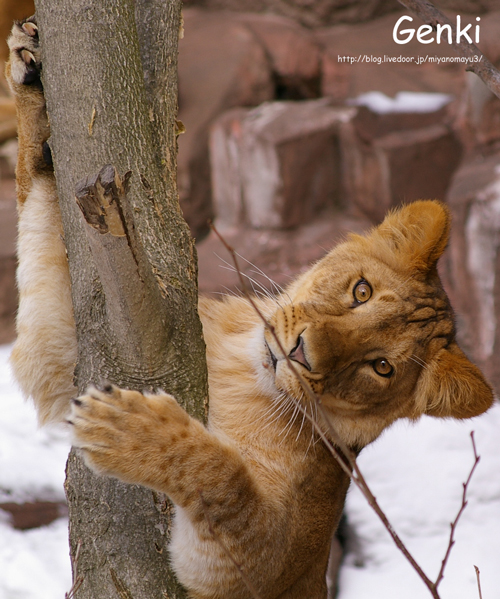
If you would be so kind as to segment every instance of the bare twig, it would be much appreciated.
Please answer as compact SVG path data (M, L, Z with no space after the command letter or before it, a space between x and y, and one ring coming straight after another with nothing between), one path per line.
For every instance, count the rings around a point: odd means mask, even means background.
M454 538L454 534L459 520L468 503L466 497L469 484L475 470L480 460L480 457L477 453L474 436L473 430L470 434L473 448L474 456L475 459L467 480L463 484L462 503L455 519L450 525L451 528L448 547L435 583L436 589L444 576L444 571L452 548L455 542Z
M328 429L328 436L317 421L309 414L300 401L293 397L291 398L302 413L309 421L346 474L350 477L365 497L370 506L375 512L391 536L395 544L412 566L426 586L434 599L440 599L437 588L444 576L444 571L452 548L454 544L454 533L458 522L467 504L466 495L469 484L480 458L477 454L473 431L471 435L475 461L467 479L463 486L462 504L454 521L451 525L450 540L437 578L435 583L427 576L398 535L374 496L358 466L354 452L345 444L336 431L331 420L322 403L320 396L315 393L297 369L287 354L274 328L267 320L250 293L239 266L237 255L235 251L220 234L212 223L209 225L230 254L245 297L252 306L266 328L272 335L286 361L288 366L301 385L303 390L316 405Z
M477 582L478 587L479 599L483 599L481 587L480 578L480 571L478 567L476 566L474 566L476 574Z
M83 541L79 540L77 546L74 557L71 557L73 575L72 586L69 592L65 594L65 599L74 599L77 591L83 583L83 576L78 575L78 563L82 546L82 542Z
M245 572L242 566L234 557L217 532L214 527L208 511L208 506L200 489L198 492L204 514L210 533L214 539L219 545L238 571L246 587L254 599L261 599L261 598L254 586Z
M436 31L437 25L450 25L452 33L452 46L459 55L467 59L467 65L466 70L475 73L496 96L500 98L500 72L495 67L473 43L456 42L456 29L450 20L427 0L397 0L404 6L410 10L423 21Z

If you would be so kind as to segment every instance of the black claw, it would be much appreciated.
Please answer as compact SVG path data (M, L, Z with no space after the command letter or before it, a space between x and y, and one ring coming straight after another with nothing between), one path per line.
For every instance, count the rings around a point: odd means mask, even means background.
M114 390L114 388L112 384L108 382L104 382L100 384L100 389L102 392L110 395L113 394Z
M48 166L52 166L53 164L51 149L47 141L45 141L42 146L42 156L45 162Z
M72 398L71 400L75 405L80 406L82 405L82 401L78 398Z
M32 85L36 84L41 86L40 71L37 67L32 64L30 64L27 68L25 76L23 82L26 85Z
M65 422L69 425L74 426L75 423L71 420L67 419L66 420Z

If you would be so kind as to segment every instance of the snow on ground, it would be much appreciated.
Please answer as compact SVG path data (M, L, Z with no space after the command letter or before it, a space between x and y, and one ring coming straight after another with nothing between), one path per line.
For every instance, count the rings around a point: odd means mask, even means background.
M399 422L360 455L359 464L374 494L394 527L427 575L435 580L447 547L451 523L460 509L463 487L474 461L472 446L469 434L474 429L477 450L481 458L470 484L468 494L468 504L457 527L456 539L440 590L442 599L478 599L478 594L474 564L480 569L483 599L500 599L500 571L498 564L500 553L500 406L498 402L487 414L472 420L461 422L425 418L415 425ZM341 573L339 599L425 599L431 595L395 546L389 535L358 490L351 487L347 503L347 518L356 531L358 548L349 555Z
M7 363L10 346L0 346L0 502L22 502L34 499L53 501L65 499L63 487L65 463L69 448L69 443L63 431L56 429L38 429L34 410L31 405L23 401L21 394L12 381ZM15 530L9 524L8 514L0 511L0 599L62 599L71 586L71 577L68 544L67 519L62 518L45 527L26 531Z
M497 565L500 547L500 406L497 404L487 415L462 423L425 419L414 425L400 422L360 455L360 465L374 493L397 531L429 576L435 577L447 546L450 522L454 519L461 503L462 483L466 480L473 462L473 455L469 432L473 430L481 459L469 489L469 503L458 526L455 544L441 588L442 599L474 599L478 597L474 565L480 567L483 599L500 599L500 570ZM37 430L33 407L24 402L10 378L7 362L10 347L0 347L0 501L63 498L63 482L68 443L62 430ZM402 556L357 489L351 488L347 503L347 515L356 535L353 551L348 555L340 577L340 599L427 599L430 594ZM0 599L62 599L71 586L67 539L67 521L62 519L40 529L23 532L11 529L6 516L0 512Z
M358 106L366 106L374 112L381 114L396 113L434 112L442 108L453 99L452 95L440 93L414 92L408 92L402 91L397 93L394 97L390 97L378 91L373 91L362 94L348 103Z

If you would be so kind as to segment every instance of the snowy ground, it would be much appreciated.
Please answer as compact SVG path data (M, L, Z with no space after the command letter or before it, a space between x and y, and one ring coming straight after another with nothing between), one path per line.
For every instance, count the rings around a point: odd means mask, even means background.
M460 506L462 487L474 462L469 433L473 429L481 460L470 486L469 503L457 530L456 541L441 589L442 599L476 599L478 595L474 565L480 567L483 599L500 599L500 448L500 406L496 405L487 415L464 423L426 419L413 426L401 422L361 454L360 465L374 492L398 532L429 576L435 577L448 542L449 526ZM64 469L68 444L61 430L37 430L33 409L23 402L11 380L6 362L10 347L0 347L0 501L25 501L33 498L55 500L63 498ZM393 544L387 533L356 489L351 489L347 504L348 519L358 535L355 549L347 558L340 578L340 599L424 599L431 596ZM62 599L71 586L67 541L67 521L62 519L45 528L23 532L13 530L0 511L0 599Z
M468 503L456 531L456 541L440 589L441 599L475 599L479 598L474 564L480 569L483 599L500 599L500 405L496 404L486 415L466 422L444 421L428 418L423 419L415 426L401 421L361 454L359 464L373 492L392 524L427 575L435 580L447 547L451 522L459 511L463 487L474 461L469 432L474 429L477 449L481 458L469 487ZM347 515L358 536L359 550L348 556L340 577L340 599L424 599L430 597L429 592L406 561L357 489L351 489L347 503Z
M22 502L34 499L53 501L64 499L63 481L66 458L69 448L69 444L61 430L38 429L35 414L31 405L25 403L11 379L7 362L10 346L0 346L0 502ZM71 588L71 578L68 546L67 519L61 518L48 526L26 531L14 530L9 524L8 514L0 511L0 599L64 599L64 594Z

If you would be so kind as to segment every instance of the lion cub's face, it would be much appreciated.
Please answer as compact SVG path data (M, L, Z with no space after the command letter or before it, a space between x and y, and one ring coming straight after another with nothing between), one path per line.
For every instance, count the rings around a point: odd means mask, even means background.
M452 310L437 273L436 262L447 244L450 214L438 202L416 202L392 214L366 237L354 236L333 250L287 290L271 320L283 349L329 411L333 424L347 443L360 448L376 438L385 427L400 417L416 418L424 413L462 418L480 414L492 404L492 392L479 371L464 355L456 344ZM273 377L276 388L307 403L311 401L304 393L296 376L292 373L276 340L267 330L265 336L265 352L269 374Z

